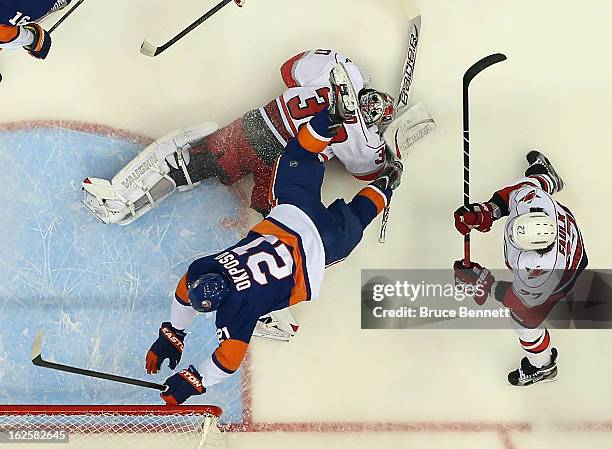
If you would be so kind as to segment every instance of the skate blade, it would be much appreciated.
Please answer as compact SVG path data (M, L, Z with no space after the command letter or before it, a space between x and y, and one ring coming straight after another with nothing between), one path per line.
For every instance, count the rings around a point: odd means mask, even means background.
M508 386L513 388L522 387L530 387L539 384L551 383L556 381L558 377L559 376L555 376L555 377L542 380L530 384L522 385L515 385L508 383L507 384Z
M291 338L292 337L288 334L284 335L278 335L260 332L258 331L254 331L252 335L259 338L277 341L289 342Z
M340 63L332 69L333 78L335 84L347 86L348 92L341 97L344 105L344 109L348 112L355 113L357 106L357 96L352 82L344 64Z

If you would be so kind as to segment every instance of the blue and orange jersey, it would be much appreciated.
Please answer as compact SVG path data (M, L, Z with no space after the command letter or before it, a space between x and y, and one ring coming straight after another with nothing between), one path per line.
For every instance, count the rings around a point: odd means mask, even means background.
M5 47L18 47L22 45L25 32L21 27L26 24L38 21L54 7L58 0L0 0L0 46Z
M219 345L210 358L203 363L199 370L207 386L214 385L234 373L239 367L244 357L254 329L260 317L274 310L280 310L301 301L309 300L318 294L319 286L313 287L309 268L314 269L315 263L320 267L312 272L321 277L324 267L321 243L318 253L311 264L309 254L300 235L282 223L270 218L255 226L247 236L235 245L222 252L198 259L190 265L186 274L179 282L175 295L177 301L185 306L189 305L187 294L189 285L200 275L208 273L223 273L231 282L232 292L216 312L216 323Z

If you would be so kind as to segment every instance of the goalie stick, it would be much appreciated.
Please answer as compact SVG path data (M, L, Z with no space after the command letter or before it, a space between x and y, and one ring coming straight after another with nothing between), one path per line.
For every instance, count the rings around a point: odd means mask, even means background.
M46 33L50 34L57 28L85 1L83 0L78 0L74 5L74 6L67 11ZM41 18L39 22L41 22L48 18L48 16L52 13L49 13ZM2 74L0 74L0 83L2 80Z
M169 41L161 46L157 47L151 44L145 39L141 46L140 51L144 56L153 57L157 56L166 50L192 31L228 4L233 1L240 7L244 6L245 0L223 0L203 15Z
M421 16L419 15L409 21L409 44L402 73L402 81L396 107L400 114L407 108L408 104L410 89L412 84L416 60L419 38L420 40ZM381 225L378 242L382 244L386 243L386 233L390 212L390 203L384 209L381 221ZM396 143L396 154L399 154L397 142Z
M487 68L495 64L507 60L506 56L500 53L494 53L478 61L469 68L465 73L463 77L463 166L464 188L464 207L468 206L470 202L470 145L469 114L469 87L472 80L480 73ZM464 236L464 267L470 268L470 232Z
M132 378L131 378L95 371L47 361L42 358L41 351L42 342L44 335L44 331L40 331L37 335L34 342L32 352L32 363L37 366L65 372L112 381L115 382L133 385L146 388L155 389L161 391L165 391L168 386Z

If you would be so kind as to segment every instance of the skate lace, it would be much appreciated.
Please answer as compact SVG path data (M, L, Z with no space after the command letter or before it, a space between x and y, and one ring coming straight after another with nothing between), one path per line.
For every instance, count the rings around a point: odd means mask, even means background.
M519 379L521 380L530 379L536 376L537 372L537 371L532 372L528 372L524 371L521 367L521 369L519 369Z
M539 369L530 364L526 359L523 359L523 360L519 369L519 379L523 380L526 379L530 379L537 376Z

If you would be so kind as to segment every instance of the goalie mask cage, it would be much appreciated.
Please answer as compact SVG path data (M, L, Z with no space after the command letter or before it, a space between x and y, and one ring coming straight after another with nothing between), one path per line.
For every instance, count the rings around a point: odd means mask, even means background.
M218 427L218 419L222 412L220 408L215 406L136 406L104 405L86 406L64 405L40 406L20 405L18 406L0 406L0 447L24 449L63 448L94 449L144 449L169 448L176 449L189 448L210 449L225 448L224 439ZM65 435L67 440L57 441Z

